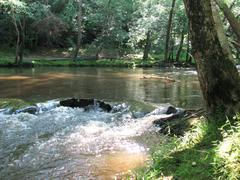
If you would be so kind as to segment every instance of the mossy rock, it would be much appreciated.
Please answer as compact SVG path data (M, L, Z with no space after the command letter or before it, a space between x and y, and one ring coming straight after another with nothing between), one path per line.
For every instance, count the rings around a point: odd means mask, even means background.
M13 110L19 109L23 108L27 106L30 106L31 104L27 102L20 99L12 99L4 98L0 98L0 107L1 109L8 108L13 108Z

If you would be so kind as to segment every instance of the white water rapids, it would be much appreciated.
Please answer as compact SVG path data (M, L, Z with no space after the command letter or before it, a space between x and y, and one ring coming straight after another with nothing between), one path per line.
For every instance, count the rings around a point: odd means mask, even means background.
M113 179L122 173L144 164L147 158L147 154L148 147L145 142L136 140L136 137L140 137L145 133L156 132L158 129L152 125L152 121L169 115L164 114L164 107L162 112L155 115L153 113L140 118L134 118L132 113L127 106L115 113L108 113L94 109L86 110L78 108L59 107L57 101L48 101L50 102L37 104L38 108L38 113L34 115L26 113L8 114L5 110L0 111L0 179L63 179L67 178L82 179Z

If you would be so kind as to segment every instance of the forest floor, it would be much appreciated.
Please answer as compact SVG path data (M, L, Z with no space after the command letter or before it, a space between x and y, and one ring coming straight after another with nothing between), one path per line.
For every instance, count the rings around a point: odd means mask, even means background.
M154 55L147 60L142 60L141 55L137 54L133 54L128 56L119 58L116 56L110 57L104 56L97 60L92 57L94 56L86 56L84 55L80 58L76 60L73 60L70 53L68 51L60 49L47 50L45 49L39 49L39 50L28 53L24 56L22 66L25 67L53 66L58 66L62 67L66 66L77 67L93 66L98 67L152 67L175 67L173 66L182 67L194 67L194 64L187 64L182 61L177 63L169 62L165 62L161 60L161 55L155 57ZM0 67L17 67L14 63L14 51L10 50L6 51L5 49L0 49Z

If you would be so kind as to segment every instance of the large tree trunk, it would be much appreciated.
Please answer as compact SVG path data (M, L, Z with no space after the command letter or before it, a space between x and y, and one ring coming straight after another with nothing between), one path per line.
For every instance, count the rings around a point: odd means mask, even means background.
M167 28L166 38L165 47L164 61L167 61L169 56L169 46L170 38L172 27L172 22L173 16L175 5L176 0L172 0L172 5L169 15L168 23Z
M219 7L223 12L225 16L228 20L230 25L231 26L233 31L236 35L238 37L238 41L240 41L240 22L234 15L231 11L230 8L228 8L227 4L222 0L215 0L215 1Z
M240 111L240 81L239 74L235 65L228 51L224 50L226 49L222 47L222 44L218 36L218 32L214 23L214 18L212 13L211 4L210 0L184 0L187 12L188 17L190 22L190 29L191 35L192 49L193 55L196 61L197 66L198 76L203 94L209 114L214 115L219 112L222 112L226 115L234 115L232 114Z
M83 17L82 16L82 7L83 5L82 0L78 0L78 14L77 18L78 24L78 31L77 42L74 54L74 59L76 59L78 55L80 47L81 47L82 33L82 27L81 29Z
M179 62L180 56L182 51L184 39L185 32L184 34L184 27L181 34L181 38L178 50L176 57L176 61Z
M147 60L148 58L150 48L151 44L150 39L151 33L149 29L146 36L148 36L146 38L146 42L144 48L143 60Z

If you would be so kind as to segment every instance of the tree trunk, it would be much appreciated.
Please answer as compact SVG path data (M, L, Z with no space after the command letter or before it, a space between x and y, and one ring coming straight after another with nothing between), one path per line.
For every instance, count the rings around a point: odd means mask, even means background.
M230 12L232 10L235 5L235 4L237 0L234 0L231 4L229 8ZM226 16L224 16L223 21L225 23L227 19Z
M238 38L239 43L240 41L240 22L234 15L228 7L226 3L222 0L215 0L215 1L219 7L223 12L225 16L228 20L230 25L231 26L233 31L236 35Z
M144 48L143 60L147 60L148 58L149 52L151 45L150 39L151 33L149 29L147 33L146 42Z
M167 28L166 38L165 47L164 61L167 61L169 56L169 45L171 32L172 26L172 22L173 16L175 5L176 0L172 0L172 5L169 15L168 23Z
M82 0L79 0L78 3L78 14L77 18L78 24L78 31L77 42L74 54L74 59L76 59L78 55L81 45L82 35L82 27L81 29L83 17L82 16L82 7L83 5Z
M233 60L233 58L230 48L229 44L225 31L223 27L223 23L221 19L217 5L214 1L215 0L211 0L212 13L213 15L214 23L217 33L218 37L224 52L227 52L227 55L230 57L228 58Z
M190 26L188 21L188 26L187 39L187 46L186 59L185 58L186 63L189 63L190 51L190 35L189 26Z
M20 33L17 23L18 22L14 23L16 32L17 34L16 48L15 53L15 64L17 64L18 65L20 61L20 55L19 57L20 47Z
M20 20L17 20L17 19L14 15L12 16L13 22L17 36L16 46L15 57L15 64L18 65L22 64L23 58L23 53L25 41L25 19L23 16L23 21L22 23L20 18Z
M170 40L171 44L170 42L171 46L171 51L169 56L169 60L171 60L171 62L174 62L174 53L175 39L175 35L176 35L174 32L173 36L172 36L171 36ZM171 34L172 35L172 32Z
M210 0L184 0L188 17L190 22L190 29L191 35L192 49L193 55L196 61L199 81L201 87L208 111L210 115L215 115L220 112L225 113L223 114L231 116L235 113L240 111L240 81L239 74L235 65L228 51L223 48L219 38L218 33L215 26L211 6Z
M184 27L181 34L181 38L178 51L176 57L176 61L179 62L180 57L182 50L184 39L184 35L185 35L184 31Z
M111 12L111 6L112 0L108 0L106 5L104 9L104 10L106 13L106 18L104 24L105 26L102 27L102 31L100 37L105 37L104 39L108 38L110 34L111 21L112 17ZM98 58L99 60L99 55L104 48L105 48L105 43L103 39L98 46L98 48L95 55L97 60Z

